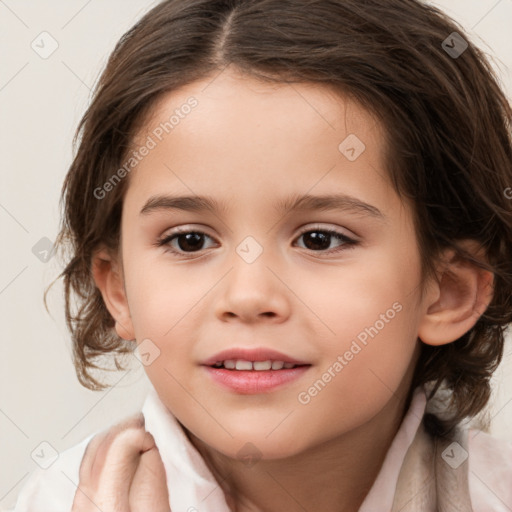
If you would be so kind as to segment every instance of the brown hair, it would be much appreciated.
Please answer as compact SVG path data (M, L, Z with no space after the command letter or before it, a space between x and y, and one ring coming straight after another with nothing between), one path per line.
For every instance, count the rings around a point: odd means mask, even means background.
M472 329L451 344L435 347L423 344L411 388L424 383L434 383L431 395L442 385L452 391L451 418L443 420L427 414L424 422L430 432L445 434L464 418L475 416L488 402L491 392L489 380L502 358L505 326L512 321L512 203L505 192L512 184L511 108L484 54L468 41L462 29L438 9L413 0L167 0L153 8L121 38L110 57L95 90L94 97L76 131L73 148L82 137L62 189L63 215L57 246L70 248L70 259L60 276L65 282L66 320L72 334L74 362L80 383L93 390L106 388L89 373L98 359L109 353L116 355L129 353L135 347L116 336L114 323L93 280L90 267L93 251L103 244L114 251L118 249L122 203L128 180L124 178L100 201L93 192L104 185L121 166L137 132L156 101L166 92L215 74L231 64L248 75L271 82L311 82L335 88L378 116L388 136L387 168L396 192L412 202L424 277L433 275L441 249L453 248L464 258L494 273L494 295L491 303ZM476 240L486 253L487 263L478 261L456 244L463 239ZM73 292L78 299L75 312L70 303ZM459 56L448 49L459 49Z

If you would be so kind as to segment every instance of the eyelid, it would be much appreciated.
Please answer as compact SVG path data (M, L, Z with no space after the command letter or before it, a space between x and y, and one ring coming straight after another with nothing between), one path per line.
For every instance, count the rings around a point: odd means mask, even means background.
M152 245L159 247L170 245L170 241L176 237L182 234L194 233L198 233L204 235L209 238L217 242L216 238L208 233L206 228L202 227L196 227L189 225L182 225L164 231L164 234L158 237L156 241ZM177 252L173 249L170 249L171 252ZM179 253L184 255L188 253ZM194 254L193 252L188 254Z
M316 230L321 231L334 232L347 238L351 239L355 242L359 242L359 237L354 233L346 228L336 227L332 227L332 225L326 225L319 223L314 223L305 226L300 229L298 236L310 231Z
M359 241L359 236L346 228L334 227L320 223L314 223L303 226L299 231L299 232L294 239L310 231L315 230L331 232L334 232L351 239L355 241ZM158 240L162 240L166 238L184 233L197 232L204 234L215 240L215 237L210 234L202 227L197 228L191 225L173 227L168 234L160 236ZM342 229L349 232L347 233L338 231Z
M344 251L355 248L361 244L360 240L358 236L348 235L340 230L341 228L326 227L318 223L304 226L294 238L294 242L306 233L317 231L327 233L331 236L338 238L340 245L333 249L315 251L311 252L317 253L319 258L332 256ZM176 226L170 233L163 235L153 244L157 247L166 247L166 251L175 256L184 259L194 259L202 257L207 249L202 249L198 251L186 252L182 252L172 247L170 243L181 234L198 233L207 237L217 242L214 237L205 232L203 228L197 229L191 226Z
M171 236L193 232L204 234L208 236L213 239L216 237L210 234L209 233L209 228L202 226L197 226L188 224L186 225L182 225L166 229L163 234L158 239L162 240Z

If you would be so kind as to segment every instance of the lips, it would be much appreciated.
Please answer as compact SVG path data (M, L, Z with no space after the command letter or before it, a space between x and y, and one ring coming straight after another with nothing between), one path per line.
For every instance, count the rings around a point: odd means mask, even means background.
M303 365L287 369L258 371L254 370L232 370L221 368L217 368L210 366L201 366L205 373L211 381L220 390L243 395L272 393L291 385L295 382L303 377L309 372L311 365Z
M238 394L251 394L270 393L289 385L306 374L309 370L312 364L275 350L262 347L252 348L240 348L236 347L219 352L207 359L201 365L210 379L221 389Z

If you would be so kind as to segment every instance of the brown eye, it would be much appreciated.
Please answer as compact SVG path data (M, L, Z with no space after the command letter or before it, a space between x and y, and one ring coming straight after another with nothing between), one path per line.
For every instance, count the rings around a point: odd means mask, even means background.
M301 233L297 239L304 239L302 247L310 251L322 253L334 253L357 246L358 242L335 230L316 228L310 229ZM200 231L186 230L178 230L166 236L155 244L158 246L166 246L166 251L178 256L186 257L195 253L199 253L209 247L205 247L206 239L214 240L210 236ZM337 246L331 247L332 242L337 242Z
M332 235L323 232L315 231L311 231L302 235L306 248L313 250L325 250L329 248L331 241Z
M308 231L304 231L298 238L304 240L303 244L306 249L317 252L336 252L358 244L356 241L337 231L325 229L309 229ZM330 246L333 240L339 242L338 246L330 249Z
M175 253L182 254L198 252L204 249L205 239L210 237L204 233L197 231L178 231L180 232L175 232L165 237L156 244L159 246L168 246L170 251Z
M177 235L174 237L177 243L179 249L185 251L191 251L200 250L204 243L204 235L200 233L194 232L189 233Z

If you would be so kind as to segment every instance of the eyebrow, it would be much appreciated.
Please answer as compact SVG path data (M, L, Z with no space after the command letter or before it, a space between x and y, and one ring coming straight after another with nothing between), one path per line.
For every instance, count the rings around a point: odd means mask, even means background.
M279 213L285 212L310 211L314 210L321 211L331 211L336 210L357 213L383 221L387 220L386 216L377 208L352 196L342 194L338 195L295 195L280 201L274 206L274 210ZM227 212L228 208L226 203L218 201L210 196L179 196L157 195L149 198L139 213L144 215L161 210L181 210L191 212Z

